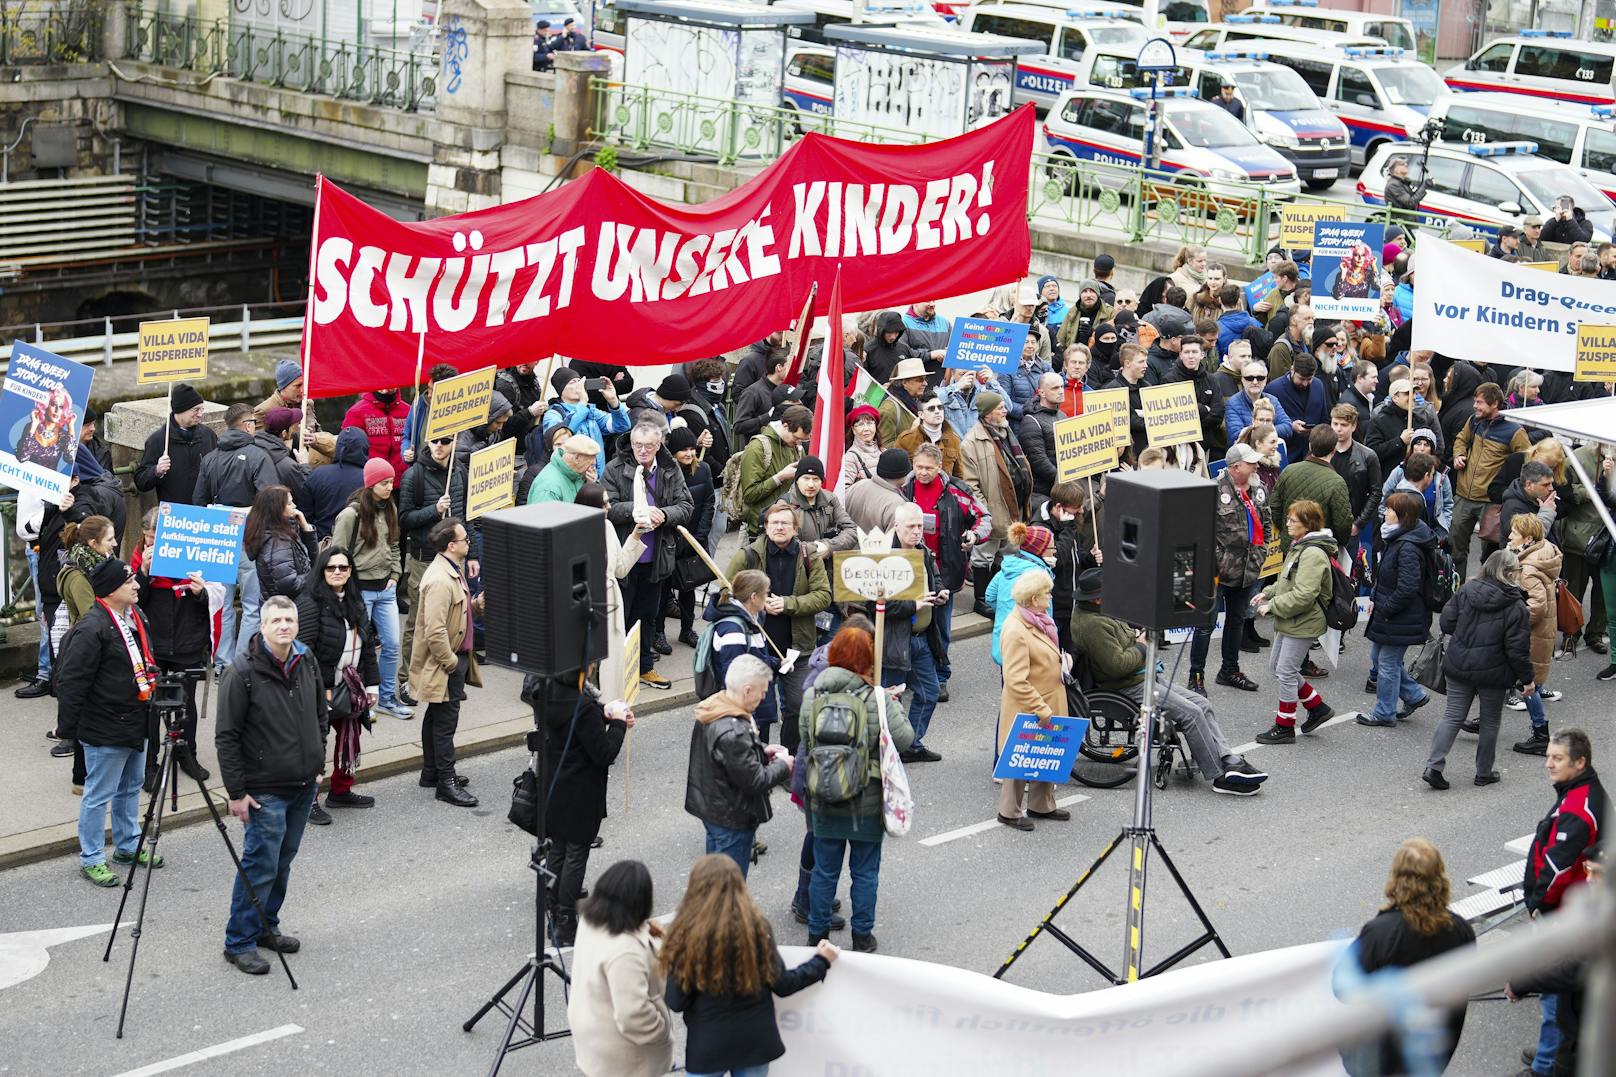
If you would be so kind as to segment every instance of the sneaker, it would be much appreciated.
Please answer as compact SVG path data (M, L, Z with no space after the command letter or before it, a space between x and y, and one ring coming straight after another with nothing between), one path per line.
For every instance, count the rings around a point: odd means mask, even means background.
M1315 664L1310 658L1304 661L1300 671L1301 676L1310 679L1323 679L1329 677L1329 671Z
M49 753L52 758L62 758L73 757L75 750L76 742L72 740L62 739L52 746Z
M308 819L309 824L320 826L328 826L333 822L332 818L317 802L312 805Z
M1523 755L1546 756L1546 750L1549 743L1549 734L1546 727L1539 729L1535 728L1528 738L1513 745L1513 751Z
M1392 728L1396 726L1396 719L1377 719L1368 714L1360 713L1355 718L1357 724L1370 727L1375 727Z
M1231 672L1220 671L1215 678L1215 683L1249 692L1256 692L1260 686L1241 671L1237 669Z
M1404 721L1410 719L1414 712L1428 704L1431 700L1431 695L1428 694L1419 700L1412 703L1405 704L1404 709L1395 716L1398 721Z
M270 970L270 966L256 948L239 954L235 954L225 951L224 956L225 960L247 974L252 975L266 975Z
M376 709L377 713L386 716L392 717L399 720L412 720L416 717L410 708L397 701L391 704L379 705Z
M1516 711L1522 711L1526 710L1526 704L1524 698L1518 693L1512 692L1506 697L1505 706L1510 709Z
M1215 792L1224 794L1240 796L1254 796L1261 790L1259 786L1238 781L1227 775L1222 775L1212 781L1212 786Z
M395 695L396 701L406 707L412 707L418 704L419 700L410 693L406 684L401 683L396 686Z
M1189 691L1204 697L1207 693L1206 684L1204 673L1197 673L1193 672L1188 675L1187 686Z
M1556 702L1564 698L1564 693L1557 690L1539 689L1539 696L1542 701L1547 703Z
M941 754L924 747L912 747L900 754L900 761L907 763L937 762L942 760Z
M1331 718L1335 713L1330 705L1321 703L1317 708L1308 711L1306 718L1300 723L1300 730L1304 733L1311 733Z
M641 672L640 681L642 685L662 690L672 689L672 682L653 668Z
M1607 681L1616 680L1616 665L1609 665L1596 674L1596 679L1603 682Z
M326 807L368 808L374 806L375 798L371 796L354 793L350 791L343 793L329 793L325 799Z
M108 888L117 887L122 880L103 862L85 867L81 866L80 871L81 875L99 887Z
M1229 777L1233 780L1242 780L1250 784L1259 783L1268 779L1268 774L1253 766L1243 757L1237 757L1236 762L1226 763L1225 777Z
M39 698L51 694L50 681L34 679L25 683L14 691L14 696L19 699L30 699Z
M1432 789L1441 791L1449 789L1450 785L1441 771L1431 768L1426 768L1422 773L1421 777Z
M1281 725L1276 722L1268 731L1257 735L1255 739L1257 743L1267 745L1294 744L1296 737L1296 731L1294 726Z
M139 853L139 865L143 867L149 866L155 869L164 867L165 861L162 855L152 855L149 848L140 848ZM115 851L112 858L115 863L122 865L132 864L136 858L135 854Z

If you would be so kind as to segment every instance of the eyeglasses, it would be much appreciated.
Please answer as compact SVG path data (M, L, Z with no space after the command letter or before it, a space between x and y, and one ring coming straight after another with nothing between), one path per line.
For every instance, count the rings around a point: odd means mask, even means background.
M351 566L347 564L328 564L324 570L328 572L337 572L346 573L351 571Z

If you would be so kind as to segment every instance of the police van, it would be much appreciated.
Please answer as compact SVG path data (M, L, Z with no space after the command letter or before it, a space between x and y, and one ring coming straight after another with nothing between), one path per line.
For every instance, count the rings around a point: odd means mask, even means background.
M1125 9L1116 15L1138 21L1148 30L1166 33L1178 42L1199 26L1207 24L1210 19L1208 0L1113 0L1099 6L1109 9L1120 8ZM1074 7L1091 8L1097 6L1092 2L1075 4L1067 0L978 0L976 7L985 7L1003 2L1010 2L1063 10Z
M1014 99L1017 103L1032 101L1040 112L1046 111L1064 91L1072 87L1085 54L1096 47L1117 46L1135 52L1149 37L1141 22L1116 16L1115 9L1133 11L1120 5L1062 10L1030 4L993 4L972 6L960 18L961 29L1041 42L1047 50L1043 55L1021 57L1017 60Z
M1205 51L1217 51L1233 46L1246 46L1257 42L1286 41L1308 46L1329 48L1383 45L1383 41L1372 36L1343 34L1284 26L1276 15L1235 15L1194 31L1184 41L1184 47Z
M1537 145L1526 141L1459 145L1438 142L1430 147L1428 162L1422 167L1423 146L1415 144L1383 144L1366 165L1357 186L1361 198L1371 205L1385 205L1386 174L1395 159L1409 162L1409 181L1417 187L1426 168L1431 182L1420 203L1420 211L1434 218L1451 218L1487 234L1495 234L1501 224L1517 224L1524 214L1550 218L1557 197L1570 196L1593 227L1595 242L1608 241L1616 224L1616 206L1571 168L1536 154Z
M1264 45L1260 43L1249 47L1202 53L1184 48L1178 55L1190 70L1190 84L1205 101L1218 98L1223 82L1232 82L1245 114L1243 121L1259 139L1293 163L1302 183L1315 190L1326 189L1348 170L1348 132L1339 119L1323 106L1312 90L1293 70L1271 61Z
M1453 94L1431 68L1406 54L1403 49L1386 46L1358 46L1332 50L1282 45L1270 49L1270 59L1295 71L1330 109L1336 113L1350 132L1352 161L1358 165L1373 157L1381 144L1418 137L1433 106Z
M834 49L808 44L794 43L789 47L782 83L782 108L813 114L828 116L833 114L835 57Z
M1275 15L1282 25L1312 30L1320 30L1360 37L1374 37L1382 39L1389 46L1406 49L1412 54L1416 47L1414 28L1409 19L1378 13L1321 8L1317 0L1258 0L1245 9L1244 15Z
M1271 196L1296 195L1300 189L1294 165L1264 144L1220 106L1192 98L1184 88L1166 90L1158 105L1161 118L1159 168L1178 182L1197 183L1213 194L1247 197L1242 189L1228 186L1230 182L1264 184ZM1122 91L1090 87L1066 91L1052 109L1042 129L1050 154L1058 160L1097 162L1129 169L1143 162L1148 91Z
M1149 86L1149 78L1138 71L1137 48L1105 46L1089 49L1077 66L1073 87L1090 87L1123 91ZM1162 73L1164 87L1188 87L1190 68L1184 64L1181 54L1180 63Z
M1572 40L1569 31L1526 30L1514 35L1500 38L1485 45L1461 65L1450 69L1444 76L1448 85L1458 91L1496 91L1590 105L1616 103L1613 76L1616 71L1616 43Z
M1607 105L1585 106L1530 100L1514 94L1492 93L1452 94L1435 108L1431 114L1444 122L1443 141L1464 144L1483 144L1512 141L1529 141L1537 144L1537 154L1573 168L1609 198L1616 199L1616 107Z
M815 19L812 25L789 27L789 36L806 42L823 45L827 42L822 32L827 25L859 22L864 24L890 26L895 25L932 28L950 28L948 21L922 0L891 0L885 3L866 4L850 0L781 0L775 6L783 10L813 12Z

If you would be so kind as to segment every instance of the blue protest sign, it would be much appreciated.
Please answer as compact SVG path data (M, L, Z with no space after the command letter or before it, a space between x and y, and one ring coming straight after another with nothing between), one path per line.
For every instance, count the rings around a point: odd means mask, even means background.
M247 509L162 503L158 511L152 561L147 570L151 576L182 579L192 572L200 572L204 581L233 585L236 581Z
M1036 715L1018 713L1015 723L1006 739L994 772L994 778L1033 781L1064 782L1072 770L1089 723L1085 718L1056 716L1051 719L1052 728L1043 727Z
M1379 314L1381 297L1380 282L1384 228L1383 224L1318 220L1315 224L1311 305L1317 318L1371 319Z
M94 373L91 368L19 340L13 344L4 387L0 394L0 485L35 491L46 500L58 505L68 489L79 439L80 421L87 405Z
M1018 367L1024 344L1030 329L1029 324L970 317L961 317L954 320L943 367L977 369L986 366L997 374L1009 375Z

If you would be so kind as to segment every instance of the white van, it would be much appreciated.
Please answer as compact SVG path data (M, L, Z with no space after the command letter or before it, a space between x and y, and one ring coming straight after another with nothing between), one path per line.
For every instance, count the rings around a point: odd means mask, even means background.
M1353 36L1379 37L1389 46L1405 49L1412 55L1416 48L1414 28L1408 19L1384 14L1319 7L1318 0L1258 0L1245 9L1244 15L1276 15L1283 25L1308 29L1321 30Z
M1458 91L1496 91L1588 105L1616 104L1613 76L1616 72L1616 43L1572 40L1569 31L1527 30L1486 44L1461 65L1448 70L1444 76L1448 85Z
M1206 51L1222 50L1232 45L1244 46L1266 41L1286 41L1298 44L1328 48L1383 45L1384 41L1372 36L1343 34L1285 26L1276 15L1235 15L1192 32L1184 41L1185 47Z
M929 4L919 0L906 3L892 2L875 9L856 0L781 0L776 5L783 10L810 11L815 15L814 25L788 28L791 37L815 44L825 44L824 28L831 24L857 23L872 25L897 25L932 28L949 28L951 24Z
M1040 113L1045 112L1065 90L1072 88L1085 54L1095 47L1116 46L1136 51L1147 40L1148 34L1140 22L1114 17L1104 8L1061 11L1032 4L993 4L972 6L962 14L959 25L964 30L1038 41L1046 47L1045 55L1018 58L1014 99L1017 103L1032 101Z
M834 49L816 45L793 43L788 46L782 89L782 108L817 115L829 116L833 114L835 58Z
M1148 86L1148 80L1138 72L1137 48L1105 46L1088 50L1078 64L1073 88L1086 86L1123 92ZM1190 87L1190 68L1184 61L1184 55L1180 54L1178 64L1167 73L1163 85L1170 87Z
M1360 165L1373 157L1382 143L1417 138L1434 104L1453 95L1433 69L1406 54L1403 49L1386 46L1352 47L1336 50L1300 47L1276 43L1269 51L1270 60L1294 70L1349 129L1352 162Z
M1445 123L1442 139L1446 142L1476 144L1521 141L1536 143L1538 155L1572 167L1609 198L1616 202L1616 124L1612 106L1580 107L1552 102L1523 99L1520 95L1496 93L1453 94L1431 111Z
M1164 31L1176 41L1182 41L1186 35L1209 22L1211 17L1207 0L1115 0L1099 6L1106 8L1119 7L1132 10L1132 15L1122 14L1141 22L1147 30ZM1077 7L1087 10L1097 6L1091 2L1074 4L1067 0L1002 0L1061 10ZM979 0L976 6L984 7L1001 0Z

